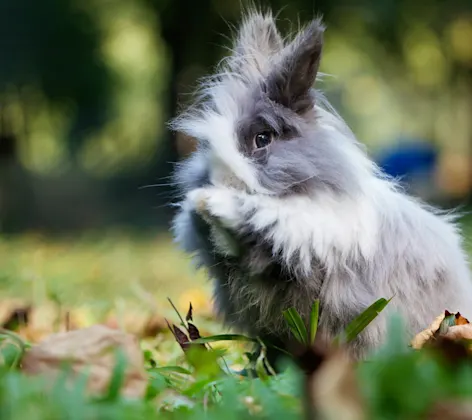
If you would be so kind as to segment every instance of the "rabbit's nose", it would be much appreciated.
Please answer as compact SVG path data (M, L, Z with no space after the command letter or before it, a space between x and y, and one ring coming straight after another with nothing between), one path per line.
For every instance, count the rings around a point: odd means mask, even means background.
M214 159L210 173L210 182L216 186L219 186L233 188L240 190L246 190L247 188L246 184L240 179L222 162L217 159Z
M236 189L250 193L266 193L265 189L258 182L256 167L252 166L248 159L241 155L237 149L228 148L224 149L219 148L210 152L210 177L213 184Z

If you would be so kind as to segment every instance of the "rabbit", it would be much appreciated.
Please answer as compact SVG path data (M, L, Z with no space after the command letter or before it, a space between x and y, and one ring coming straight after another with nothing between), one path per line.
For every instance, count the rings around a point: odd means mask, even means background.
M220 63L215 74L203 80L197 91L196 101L170 122L171 128L197 139L196 151L176 166L174 175L181 197L171 226L176 243L206 269L214 284L215 309L227 326L237 331L267 339L286 347L293 338L282 314L285 309L293 306L307 323L315 298L320 302L318 334L320 340L332 340L358 315L379 298L392 298L387 307L360 335L347 345L353 359L364 359L386 341L388 314L401 314L408 337L424 330L443 310L458 311L467 316L472 309L472 287L467 259L455 213L438 210L408 195L395 180L382 173L346 124L317 88L325 27L321 17L316 17L291 38L281 37L272 13L253 10L244 15L235 37L231 54ZM239 252L224 233L225 229L233 235L239 245Z

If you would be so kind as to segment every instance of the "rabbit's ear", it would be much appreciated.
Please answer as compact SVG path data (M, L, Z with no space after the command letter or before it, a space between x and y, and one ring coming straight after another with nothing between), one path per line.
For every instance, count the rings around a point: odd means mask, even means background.
M323 44L323 35L325 28L319 18L312 21L284 50L281 54L279 60L275 65L265 82L265 89L270 99L287 107L298 113L302 113L313 107L313 96L310 91L314 84L319 68Z
M231 62L234 71L239 71L248 72L256 71L260 73L264 73L270 57L283 49L284 45L282 37L278 31L273 17L270 12L264 13L252 10L243 19L237 34Z

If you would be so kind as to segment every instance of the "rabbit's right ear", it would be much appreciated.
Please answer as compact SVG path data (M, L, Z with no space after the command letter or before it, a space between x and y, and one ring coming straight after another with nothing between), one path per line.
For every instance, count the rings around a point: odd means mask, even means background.
M267 67L270 57L283 49L284 45L282 37L278 31L273 17L270 12L266 13L255 11L250 11L243 19L236 37L230 64L233 71L248 74L263 74L267 71Z
M266 80L265 89L270 99L301 114L313 106L313 96L309 93L315 82L319 67L321 58L323 43L323 36L325 28L320 18L314 20L288 45L284 49L280 55L280 59L274 66Z

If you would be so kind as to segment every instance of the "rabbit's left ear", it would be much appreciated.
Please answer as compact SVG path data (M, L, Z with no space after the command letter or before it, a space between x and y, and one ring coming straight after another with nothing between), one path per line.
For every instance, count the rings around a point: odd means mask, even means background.
M277 63L267 78L264 87L270 99L300 114L313 107L313 96L309 93L315 82L320 63L323 44L323 36L325 28L320 19L315 19L283 50Z
M234 71L249 74L256 72L260 74L266 73L267 69L267 65L271 56L282 50L284 45L282 38L277 29L274 19L270 13L263 14L257 11L251 11L243 20L236 37L233 52L231 59L231 66Z

